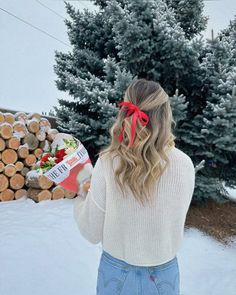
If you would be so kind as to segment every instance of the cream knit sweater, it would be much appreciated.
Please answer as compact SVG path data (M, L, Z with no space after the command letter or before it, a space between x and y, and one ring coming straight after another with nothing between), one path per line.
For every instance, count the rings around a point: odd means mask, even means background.
M82 236L93 244L102 243L102 248L111 255L130 264L140 266L153 266L162 264L174 258L181 245L184 231L184 226L186 217L193 194L195 183L195 172L193 163L190 157L178 148L174 147L167 153L170 160L170 165L161 177L157 186L154 205L143 207L138 203L134 197L130 196L126 199L123 198L118 186L115 182L114 175L112 168L112 161L105 161L103 157L98 159L94 167L92 175L90 188L86 197L77 196L74 205L74 217ZM118 164L118 157L113 157L114 170Z

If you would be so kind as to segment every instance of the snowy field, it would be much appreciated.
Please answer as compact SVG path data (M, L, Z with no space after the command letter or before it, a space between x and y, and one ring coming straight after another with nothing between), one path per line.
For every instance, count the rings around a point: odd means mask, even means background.
M18 200L0 203L0 295L95 295L96 286L97 270L102 249L101 244L93 245L86 241L80 234L72 214L74 199L68 199L49 201L43 201L38 204L29 199L23 198ZM181 280L181 295L236 295L236 241L230 247L226 247L201 233L195 229L185 229L184 240L181 249L177 255L179 263Z

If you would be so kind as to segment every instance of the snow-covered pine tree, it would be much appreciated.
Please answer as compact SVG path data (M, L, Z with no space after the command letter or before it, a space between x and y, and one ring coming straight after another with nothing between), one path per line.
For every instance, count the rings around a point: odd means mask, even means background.
M124 70L120 70L119 66L110 60L104 61L104 72L106 74L106 79L102 79L93 75L88 72L88 78L73 77L72 75L67 77L67 86L74 90L74 101L63 100L59 100L60 107L55 107L57 114L59 126L59 131L69 133L80 139L83 144L85 145L92 160L94 160L96 154L100 147L109 143L108 131L116 115L117 108L116 103L120 98L120 94L123 93L127 86L132 81L132 76ZM114 81L112 83L108 81Z
M159 81L161 84L171 95L175 93L176 88L191 100L192 86L193 82L197 88L197 83L202 84L199 80L199 70L198 53L186 37L184 32L180 25L176 20L174 11L169 9L165 2L160 0L155 1L131 0L127 0L127 4L122 8L118 1L110 1L103 11L109 16L109 20L113 27L114 38L121 64L127 68L132 74Z
M236 86L236 61L233 57L235 50L232 44L235 41L233 31L229 35L223 33L229 30L223 30L213 41L209 41L205 49L205 56L202 62L201 67L205 69L206 75L204 79L204 83L208 88L208 94L206 98L206 105L201 113L194 117L192 124L194 126L193 131L189 134L188 139L196 146L191 150L197 160L205 159L205 167L198 172L198 181L195 188L198 199L205 199L206 194L219 201L225 200L221 198L226 194L223 183L229 186L236 185L236 170L235 168L236 162L236 97L232 96L233 90Z
M87 148L92 158L102 145L107 144L109 139L108 129L114 117L116 109L115 103L123 99L124 90L134 77L142 77L159 80L169 93L174 95L177 86L180 94L185 90L190 93L190 77L193 73L197 74L197 54L189 45L189 41L185 39L184 33L180 26L176 23L173 12L169 11L165 3L161 1L149 1L148 5L141 1L128 0L109 1L109 5L97 12L90 12L86 9L82 12L78 11L69 4L65 4L70 18L66 22L69 38L73 48L72 52L66 53L56 52L56 60L55 71L58 77L56 82L59 90L66 91L75 99L59 99L59 105L56 109L59 120L59 129L64 132L69 132L80 138ZM119 31L123 24L118 22L119 14L115 13L119 9L127 14L132 23L138 15L139 16L133 26L135 38L126 40L130 27L126 28L123 33ZM142 39L147 48L146 53L141 51L143 47L137 50ZM125 53L128 44L132 56ZM128 3L128 8L124 11L124 2ZM148 63L141 63L140 59L148 61ZM116 24L120 29L115 30ZM157 45L158 37L160 45Z
M212 95L214 99L214 103L209 100L205 109L204 110L202 118L201 133L204 145L208 147L199 154L198 155L206 159L205 168L198 174L201 180L198 184L199 193L198 196L204 199L206 192L216 200L221 201L221 197L225 195L224 185L229 186L236 186L236 167L235 169L236 161L236 97L232 95L233 91L232 91L236 84L236 71L232 72L231 71L226 73L225 78L220 79L218 86Z
M171 99L175 120L177 123L175 130L177 145L189 154L194 145L189 138L189 133L193 132L191 122L195 115L202 111L205 104L205 99L204 95L206 91L202 82L205 75L205 70L200 67L199 57L204 43L200 40L189 41L180 25L176 20L172 9L170 10L163 1L130 1L127 5L123 7L117 2L107 5L104 9L107 13L111 15L111 20L114 26L115 39L119 50L118 54L121 59L121 64L127 68L130 72L139 76L160 81L166 90L173 96ZM180 89L179 93L184 94L187 99L187 104L184 98L174 94L177 88ZM195 156L193 153L192 158L195 163ZM184 121L188 123L183 126ZM205 198L209 197L206 193Z
M179 91L177 88L175 93L170 99L172 111L175 123L175 126L173 126L175 129L175 135L178 139L179 136L178 133L180 129L179 125L186 120L187 112L187 108L189 103L190 102L186 101L186 97L182 94L179 95Z
M95 5L97 5L102 9L104 8L109 4L110 0L91 0L93 1ZM123 8L125 4L129 2L129 0L116 0L117 3L119 3L119 5Z
M69 93L73 98L73 100L63 99L59 99L59 106L55 108L57 114L59 127L57 128L62 132L69 133L80 139L87 149L92 161L95 161L95 156L101 146L108 144L109 136L108 131L116 114L117 109L116 104L123 94L124 91L133 78L133 76L123 68L123 70L115 60L116 54L114 42L110 36L112 34L111 27L106 25L106 21L101 15L101 13L94 13L87 10L80 12L67 3L66 6L70 19L66 21L70 41L73 47L72 52L64 53L60 52L56 52L56 60L55 71L58 77L56 82L58 89Z
M206 29L208 19L209 18L203 15L204 5L204 0L164 0L168 7L173 9L175 13L175 17L184 31L187 38L191 39L195 36L199 34ZM110 0L94 0L92 1L102 9L109 5ZM129 3L129 0L115 0L123 9L125 5ZM151 1L143 1L149 5ZM155 1L158 2L158 0Z
M166 0L166 2L168 6L174 9L177 21L179 22L184 31L187 38L191 39L195 36L200 34L200 33L206 29L208 17L207 17L203 15L204 5L204 1L202 0Z

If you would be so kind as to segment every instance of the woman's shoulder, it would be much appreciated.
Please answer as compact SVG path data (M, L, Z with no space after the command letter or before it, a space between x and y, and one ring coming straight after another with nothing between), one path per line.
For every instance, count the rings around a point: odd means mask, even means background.
M112 156L114 155L106 154L101 154L101 155L99 154L97 161L99 161L101 166L102 166L104 170L107 170L111 163L114 157Z
M190 156L182 150L178 148L175 146L174 146L170 153L170 154L175 160L180 161L180 163L187 165L188 165L189 168L194 168L194 165L192 160Z

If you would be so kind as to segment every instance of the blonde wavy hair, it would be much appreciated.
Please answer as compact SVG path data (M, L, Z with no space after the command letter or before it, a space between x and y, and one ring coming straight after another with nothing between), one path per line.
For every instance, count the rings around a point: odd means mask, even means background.
M145 112L149 117L149 123L144 127L137 118L135 137L133 145L128 149L128 145L131 139L131 133L132 115L126 117L126 110L119 110L117 114L115 122L109 130L111 137L111 141L109 145L102 148L98 154L101 156L104 154L110 159L113 155L120 156L120 165L115 172L115 178L124 196L124 192L127 188L131 190L135 199L144 206L145 202L149 202L159 179L169 164L169 160L167 153L175 144L175 137L172 132L172 123L177 124L173 119L169 97L159 83L154 81L149 81L145 79L135 79L129 86L125 92L124 101L131 102L139 107L141 111ZM123 141L119 142L118 137L125 120L125 127L123 137ZM163 159L165 163L163 167Z

